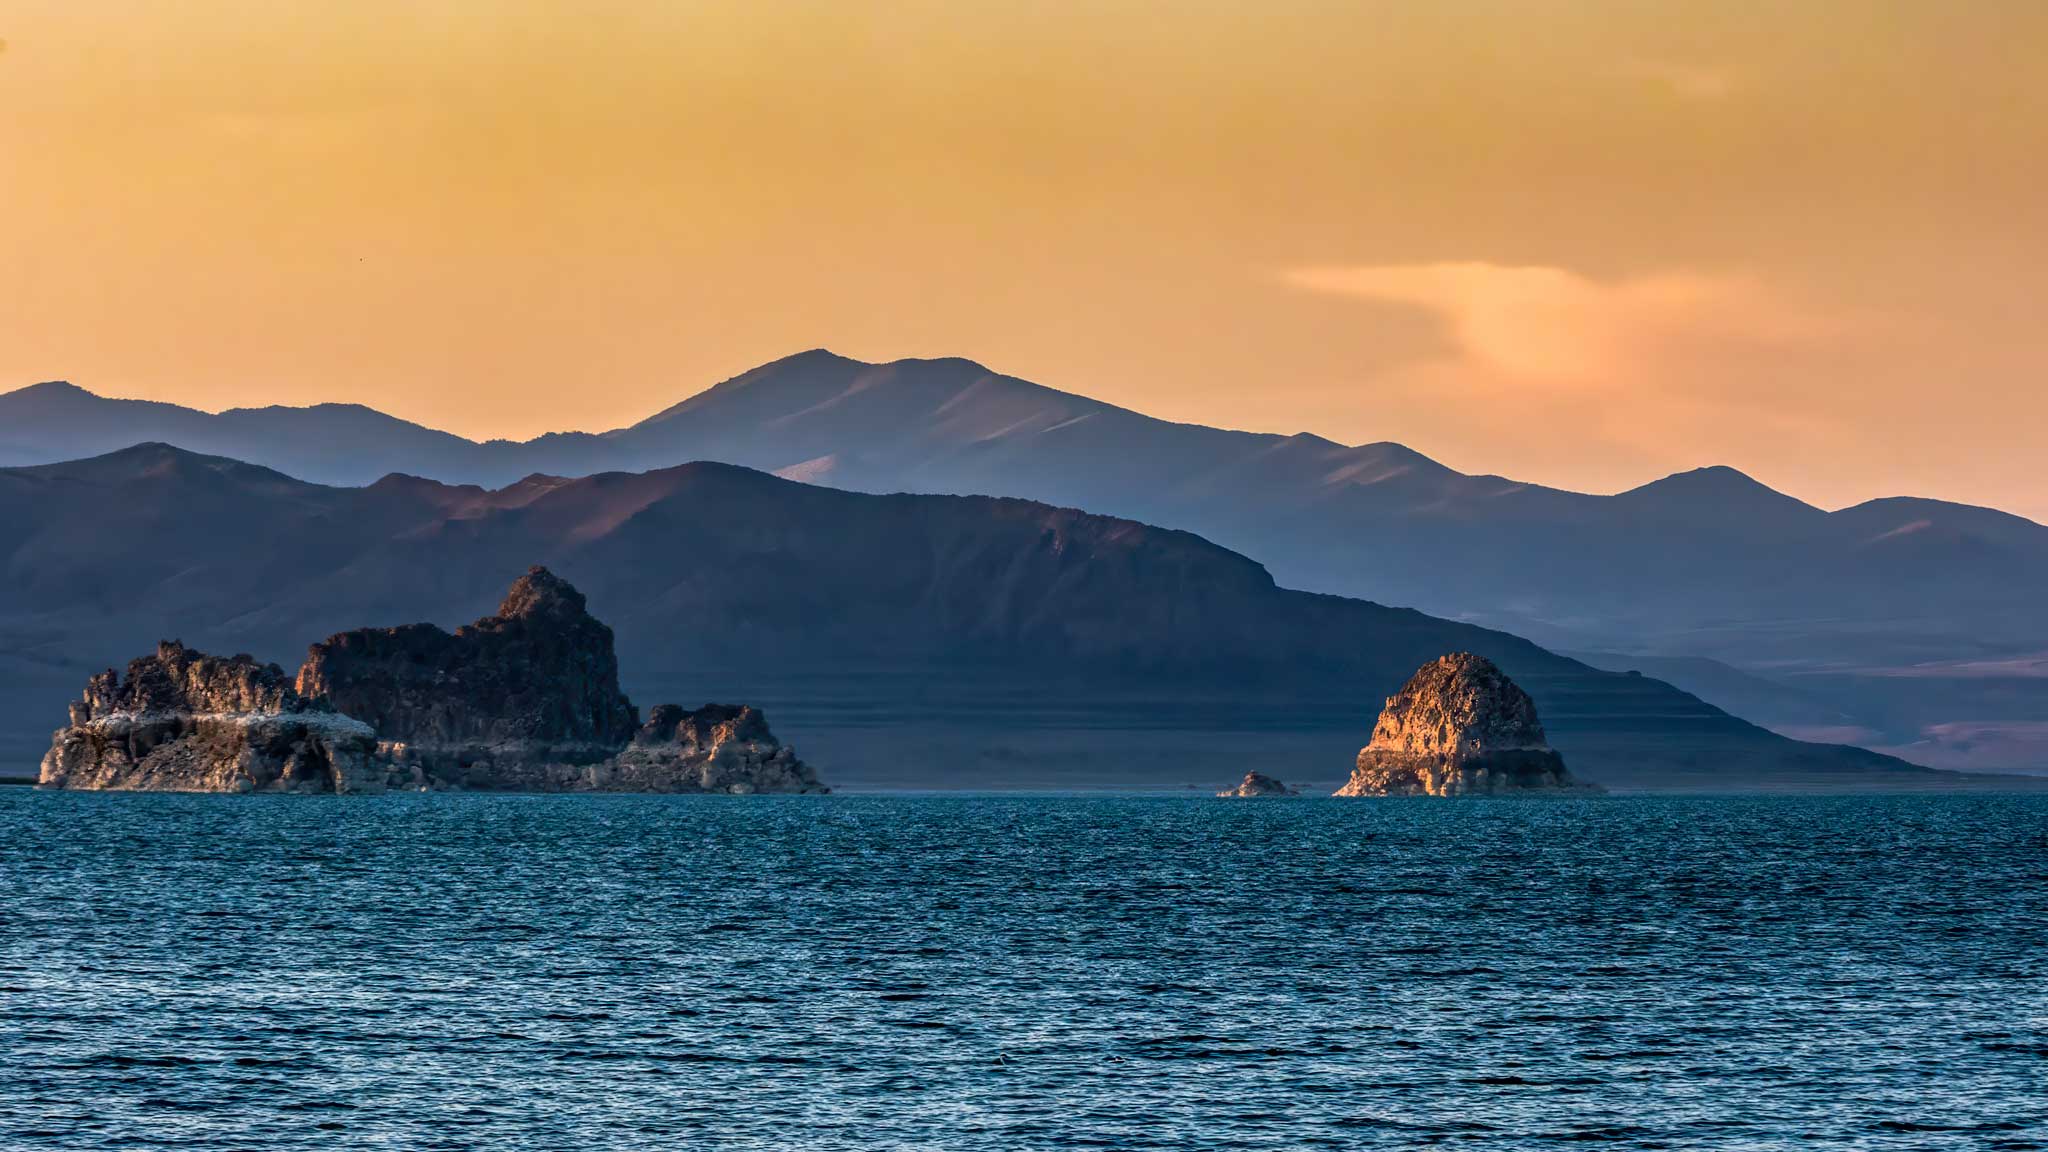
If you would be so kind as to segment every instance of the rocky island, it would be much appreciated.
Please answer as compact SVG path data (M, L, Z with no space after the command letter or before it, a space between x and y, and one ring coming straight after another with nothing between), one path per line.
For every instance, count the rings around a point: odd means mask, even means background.
M173 642L130 664L125 680L112 670L94 677L43 761L39 784L53 788L236 791L375 792L393 788L516 791L755 792L825 792L814 771L774 738L760 712L745 705L657 706L645 721L619 688L612 630L589 614L581 593L538 566L517 580L495 614L450 633L429 624L345 632L313 645L294 682L276 665L207 656Z
M1234 787L1217 793L1218 798L1255 798L1299 796L1299 790L1287 786L1280 780L1255 771L1248 772L1240 783Z
M57 732L40 768L39 785L55 788L205 791L361 791L384 776L376 761L377 736L368 725L300 696L278 664L259 664L247 655L219 659L167 640L153 654L129 662L125 677L111 669L91 678L81 699L70 706L70 725Z
M1532 699L1488 659L1469 653L1455 653L1424 665L1394 696L1387 699L1367 746L1359 752L1351 779L1334 795L1342 797L1425 795L1432 796L1594 790L1572 778L1559 754L1548 745Z

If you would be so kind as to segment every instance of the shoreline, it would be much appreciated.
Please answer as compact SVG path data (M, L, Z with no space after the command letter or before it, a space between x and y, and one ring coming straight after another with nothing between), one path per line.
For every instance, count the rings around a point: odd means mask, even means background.
M1607 799L1808 798L2039 796L2048 793L2048 776L2015 776L2010 780L1959 787L1919 788L1880 785L1865 787L1790 786L1775 788L1621 788L1598 793L1510 793L1445 797L1389 796L1337 797L1318 788L1287 797L1221 797L1207 786L1191 784L1175 787L904 787L870 786L837 787L824 798L1045 799L1141 798L1146 799L1305 801L1339 800L1350 804L1358 801L1469 802L1498 801L1547 803ZM20 788L57 794L146 796L297 797L354 800L423 796L528 797L544 798L599 797L774 799L783 796L814 798L822 794L774 793L735 795L712 792L538 791L471 789L395 789L376 794L350 795L280 791L244 792L161 789L85 789L41 788L36 776L0 774L0 788Z

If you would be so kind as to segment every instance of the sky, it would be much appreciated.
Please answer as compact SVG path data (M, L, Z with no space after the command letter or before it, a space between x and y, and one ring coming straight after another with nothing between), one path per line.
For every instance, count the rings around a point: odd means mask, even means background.
M1826 507L1906 493L1992 504L2048 521L2048 193L2048 5L2034 0L1653 0L1064 0L1003 4L971 0L302 0L12 0L0 10L0 390L62 378L99 392L207 407L350 400L477 438L625 425L755 364L815 346L870 360L950 355L1180 421L1410 445L1455 467L1593 491L1617 491L1683 468L1725 463Z

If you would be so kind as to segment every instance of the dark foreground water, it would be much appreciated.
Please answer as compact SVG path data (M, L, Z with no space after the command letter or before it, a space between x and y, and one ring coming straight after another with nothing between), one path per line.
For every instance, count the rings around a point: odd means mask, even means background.
M0 1148L1022 1148L1525 1147L1588 1141L1635 1147L2039 1148L2048 1141L2048 801L2031 797L1772 798L1474 802L998 797L705 798L412 796L362 800L50 794L7 788L0 801Z

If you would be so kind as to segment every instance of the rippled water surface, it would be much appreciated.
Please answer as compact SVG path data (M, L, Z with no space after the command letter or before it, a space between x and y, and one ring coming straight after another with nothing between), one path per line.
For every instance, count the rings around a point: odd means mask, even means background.
M2048 800L2012 797L1759 798L1461 802L1015 797L702 798L417 796L353 799L59 794L3 789L0 818L0 1148L1201 1148L1477 1146L2040 1148L2048 1138Z

